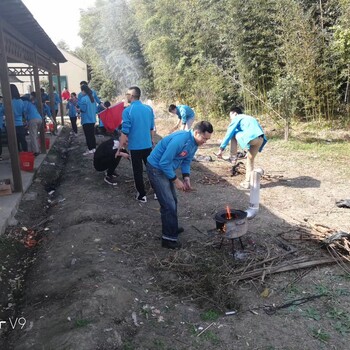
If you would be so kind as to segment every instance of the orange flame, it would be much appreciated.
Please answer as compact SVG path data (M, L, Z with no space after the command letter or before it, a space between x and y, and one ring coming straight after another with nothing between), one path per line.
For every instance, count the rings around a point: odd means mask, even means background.
M227 206L226 209L226 218L227 220L231 220L232 218L231 212L229 206Z

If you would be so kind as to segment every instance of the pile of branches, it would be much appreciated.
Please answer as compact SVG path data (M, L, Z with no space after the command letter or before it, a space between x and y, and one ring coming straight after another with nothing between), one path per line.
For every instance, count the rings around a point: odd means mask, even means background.
M345 262L350 262L350 233L344 232L345 231L336 230L324 225L312 223L309 223L309 227L300 227L300 229L292 234L288 233L288 235L283 235L284 240L292 241L310 241L314 242L327 249L333 259L348 273L350 273L350 269Z

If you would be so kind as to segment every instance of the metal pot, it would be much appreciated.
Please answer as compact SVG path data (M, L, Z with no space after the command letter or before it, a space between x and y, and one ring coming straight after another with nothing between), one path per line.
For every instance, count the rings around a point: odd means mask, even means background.
M238 238L242 236L246 233L248 228L247 215L245 211L230 209L231 219L227 219L227 211L223 210L217 213L214 218L216 221L216 228L224 233L223 237L230 239Z

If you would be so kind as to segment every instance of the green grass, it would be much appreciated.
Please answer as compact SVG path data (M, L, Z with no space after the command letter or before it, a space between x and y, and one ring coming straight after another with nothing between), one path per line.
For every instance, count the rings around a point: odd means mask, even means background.
M91 323L91 321L84 319L79 319L75 321L75 326L79 328L84 327Z
M220 342L220 340L218 336L213 332L209 330L210 331L206 331L202 336L202 338L206 340L211 342L214 345L218 345Z
M319 311L314 308L310 307L311 308L306 309L304 312L305 317L318 321L321 319L321 315L320 315Z
M335 158L344 157L348 157L350 150L350 145L349 141L337 141L327 142L323 140L308 139L304 141L291 138L290 140L286 142L280 139L273 138L268 141L275 144L280 148L288 151L289 150L295 152L306 153L316 153L320 157L331 157Z
M312 328L312 336L317 339L325 343L327 343L330 338L330 335L326 332L321 329Z
M208 310L204 312L200 315L200 316L203 321L215 321L221 316L217 311L213 310Z

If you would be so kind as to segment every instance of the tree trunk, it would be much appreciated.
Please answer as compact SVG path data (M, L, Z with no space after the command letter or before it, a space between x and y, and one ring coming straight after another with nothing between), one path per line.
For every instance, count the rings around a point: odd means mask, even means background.
M284 141L288 141L289 137L290 122L289 119L286 119L285 122L284 137Z

